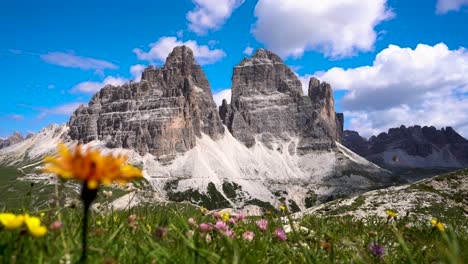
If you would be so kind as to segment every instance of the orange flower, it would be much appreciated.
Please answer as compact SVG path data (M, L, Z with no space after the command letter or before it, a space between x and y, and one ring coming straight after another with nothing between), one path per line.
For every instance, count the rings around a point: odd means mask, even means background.
M82 146L78 145L74 151L70 151L64 144L59 144L58 157L47 157L43 160L46 164L44 172L54 173L63 179L76 179L87 183L88 189L96 189L101 184L110 185L111 183L116 182L123 185L132 180L142 177L141 170L130 165L124 165L127 161L127 157L122 155L113 156L112 154L104 156L97 150L90 150L82 151Z

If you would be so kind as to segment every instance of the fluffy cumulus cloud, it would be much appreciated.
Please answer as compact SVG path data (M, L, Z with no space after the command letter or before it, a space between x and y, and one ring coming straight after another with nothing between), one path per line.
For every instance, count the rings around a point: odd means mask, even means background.
M218 30L224 25L226 21L231 15L234 10L243 4L245 0L191 0L195 5L195 9L188 12L186 17L189 22L189 30L196 33L198 35L204 35L210 30Z
M132 51L137 55L138 59L152 62L157 61L165 61L170 52L177 46L184 45L188 47L192 50L197 61L200 65L212 64L220 60L226 56L226 54L223 50L219 49L212 49L206 45L198 45L196 41L191 40L184 42L179 40L175 37L162 37L156 42L149 45L150 49L148 52L144 52L143 50L136 48Z
M375 30L375 26L385 20L392 18L394 15L388 7L386 0L337 0L333 1L313 0L259 0L255 10L257 20L252 29L253 34L258 40L283 57L301 57L306 50L316 50L322 52L328 57L337 58L351 56L360 51L368 51L372 50L378 34Z
M105 86L107 85L111 85L115 86L122 85L128 81L127 79L119 77L110 76L108 77L107 77L101 82L88 81L80 83L74 86L71 91L75 93L77 92L88 93L95 93Z
M231 97L231 89L224 89L226 90L222 90L214 94L213 93L213 98L218 107L221 106L223 100L226 99L228 103L230 103Z
M48 63L57 65L65 67L78 68L85 70L90 70L90 69L94 70L115 69L119 67L112 63L102 60L91 58L86 57L78 56L72 53L56 52L48 52L50 53L40 55L41 59Z
M452 126L461 131L464 135L468 137L468 51L463 48L450 50L445 44L441 43L433 46L420 44L414 49L391 45L377 55L372 65L349 69L333 68L325 72L318 72L314 74L320 79L331 83L333 88L348 90L341 100L341 107L346 110L345 114L350 120L350 129L356 130L368 136L402 124L409 125L433 125L438 127L447 126Z
M445 14L449 12L450 11L459 11L463 5L468 5L468 0L438 0L437 2L436 9L436 13L439 14Z

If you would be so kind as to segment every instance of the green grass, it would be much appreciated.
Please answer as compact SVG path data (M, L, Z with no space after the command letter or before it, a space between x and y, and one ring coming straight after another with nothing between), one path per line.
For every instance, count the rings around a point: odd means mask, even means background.
M268 230L263 232L258 229L253 219L248 219L231 226L237 237L231 239L215 231L210 231L211 241L207 241L197 227L189 227L187 220L191 216L199 223L215 223L214 216L202 214L191 205L171 204L167 206L149 205L123 212L113 212L108 215L91 214L89 244L89 263L267 263L331 263L335 262L346 263L408 263L411 259L416 263L448 262L453 258L458 263L465 263L468 259L467 252L460 250L468 246L466 229L455 227L444 233L435 230L427 223L418 223L414 226L407 225L414 222L406 218L395 223L376 218L371 218L364 221L355 221L350 218L331 218L305 217L300 221L300 225L310 230L288 234L288 239L283 243L273 235L275 228L282 227L281 214L264 216L270 223ZM43 218L43 224L49 224L61 217L64 228L50 232L42 238L34 238L19 231L0 231L0 262L5 263L16 261L16 263L58 263L69 257L72 263L79 261L81 235L80 231L81 215L80 208L71 209L51 208ZM385 249L386 253L381 261L369 252L368 245L372 242L377 242ZM250 242L242 240L241 235L248 230L255 232L255 239ZM126 220L131 213L137 216L134 227ZM161 236L158 228L167 229L167 236ZM398 241L400 235L405 243Z
M282 228L292 221L288 214L284 214L272 208L260 217L247 218L243 221L229 226L235 233L235 238L229 238L215 230L209 232L211 240L207 240L197 227L189 227L188 220L191 216L198 223L208 223L215 224L217 220L211 215L205 215L198 208L188 204L170 203L165 205L153 204L143 204L139 207L124 211L112 211L107 214L91 212L89 223L89 263L382 263L468 263L468 251L462 249L468 248L468 230L465 216L462 220L456 210L437 205L426 213L445 212L444 219L447 228L445 232L434 230L429 222L413 219L411 215L402 217L395 222L373 217L362 220L355 220L350 217L329 217L307 216L294 222L298 225L308 229L299 230L297 225L284 242L279 241L274 234L275 228ZM79 206L74 208L66 207L52 203L44 203L41 208L33 207L28 199L19 200L0 208L0 212L27 213L38 216L43 211L42 223L47 226L60 219L64 226L58 230L50 230L44 237L36 238L29 236L25 230L8 231L0 229L0 263L68 263L78 263L81 252L81 234L82 210ZM40 187L15 187L17 196L36 197L41 188L57 189L54 184ZM14 185L17 176L15 170L5 169L0 170L1 189L8 185ZM385 252L382 259L372 255L368 248L370 242L376 242L384 248ZM261 232L254 222L260 218L269 220L268 231ZM252 242L242 240L242 234L246 231L254 231L255 237ZM365 201L359 196L350 207L349 211ZM70 192L65 186L58 194L61 198ZM135 223L129 223L127 219L132 214L137 215ZM57 197L55 191L47 194L48 199ZM107 200L99 194L98 203ZM167 230L167 235L161 235L161 230Z

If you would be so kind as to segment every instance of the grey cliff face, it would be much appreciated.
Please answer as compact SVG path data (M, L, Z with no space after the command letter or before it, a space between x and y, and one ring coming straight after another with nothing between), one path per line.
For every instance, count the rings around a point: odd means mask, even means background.
M214 102L208 80L200 66L195 63L193 52L187 46L178 46L169 55L164 66L160 68L148 67L143 71L141 82L132 82L119 86L108 85L95 94L87 106L82 106L77 109L69 121L70 130L69 134L72 139L85 143L98 139L106 142L109 147L120 147L134 149L143 155L148 153L169 159L178 153L182 153L194 147L196 143L196 137L200 137L203 132L216 140L225 132Z
M232 79L232 96L230 106L224 101L220 108L220 114L221 118L234 137L249 147L253 146L257 139L269 147L276 140L286 140L296 137L300 138L297 148L300 155L310 150L334 148L337 137L337 121L334 110L334 100L330 85L323 83L312 77L309 87L309 92L307 96L303 96L301 82L295 74L276 54L260 48L250 59L246 58L235 67ZM289 149L295 149L294 145Z
M388 133L382 133L377 136L372 136L369 140L363 139L356 131L344 131L343 144L358 154L375 162L382 163L382 159L383 153L395 150L401 150L409 155L425 159L429 159L437 153L441 153L438 161L442 162L445 158L447 161L447 167L468 167L468 141L456 132L453 128L449 127L443 128L439 130L434 127L409 126L411 127L400 126L402 127L389 129ZM407 166L402 161L399 161L398 155L396 154L392 165L399 166ZM418 165L412 163L407 165L418 167ZM433 166L440 166L444 164L441 163ZM424 164L425 168L429 165Z

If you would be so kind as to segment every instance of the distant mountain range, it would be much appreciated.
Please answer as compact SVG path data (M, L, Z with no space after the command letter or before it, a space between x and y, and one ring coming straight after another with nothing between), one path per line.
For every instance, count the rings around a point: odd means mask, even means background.
M373 136L367 140L354 131L344 130L342 142L345 146L361 156L380 165L394 170L400 168L464 168L468 167L468 140L464 138L451 127L443 128L439 130L434 127L409 126L411 127L400 126L402 127L389 129L388 133L382 133L377 136Z
M0 149L2 149L18 143L33 136L35 134L31 133L27 133L29 134L25 137L23 137L19 132L15 132L7 138L5 139L0 139Z

